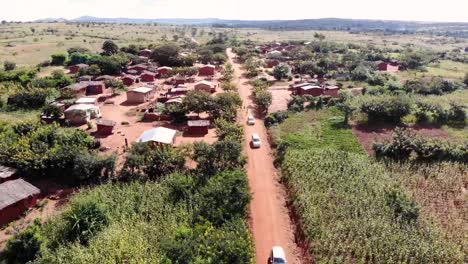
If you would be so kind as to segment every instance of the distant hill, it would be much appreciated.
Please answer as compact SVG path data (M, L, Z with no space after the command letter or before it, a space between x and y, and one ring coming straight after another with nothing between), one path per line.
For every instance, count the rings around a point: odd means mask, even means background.
M151 19L129 18L103 18L88 16L81 17L69 20L48 18L35 21L36 22L56 22L56 21L80 23L115 23L144 24L153 23L162 24L185 25L208 26L232 28L259 28L273 30L346 30L350 31L355 30L371 30L394 31L442 30L461 31L468 33L468 23L463 23L419 22L398 21L378 20L348 19L330 18L294 20L227 20L214 18L194 19L175 18L165 19Z

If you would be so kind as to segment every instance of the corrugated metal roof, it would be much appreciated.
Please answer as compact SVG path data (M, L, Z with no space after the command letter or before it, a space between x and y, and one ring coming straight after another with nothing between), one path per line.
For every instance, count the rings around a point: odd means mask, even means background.
M89 110L93 110L98 109L98 107L94 105L88 104L75 104L66 109L65 112L68 112L80 110L85 111Z
M210 121L208 120L189 120L187 123L188 126L191 127L201 127L208 126L210 125Z
M0 210L1 210L15 203L31 196L39 194L40 190L36 187L22 179L15 179L17 180L8 181L0 184Z
M8 178L15 174L16 172L16 170L12 168L3 166L0 165L0 178Z
M211 86L212 84L212 82L204 80L201 81L194 85L197 86L201 84L206 85L207 85Z
M313 85L309 85L305 86L299 88L303 90L318 89L323 89L322 87Z
M80 98L74 103L79 104L95 104L97 100L97 98L91 97L84 97Z
M156 127L158 128L151 129L144 132L142 134L137 140L137 142L156 142L166 144L172 144L177 131L175 130L163 127Z
M150 92L154 89L147 87L139 87L137 88L136 88L132 90L128 91L130 92L134 92L141 93L145 94Z

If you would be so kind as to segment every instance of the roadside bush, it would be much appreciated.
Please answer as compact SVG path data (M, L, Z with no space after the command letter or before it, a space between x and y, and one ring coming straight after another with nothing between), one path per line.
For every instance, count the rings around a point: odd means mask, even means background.
M52 55L51 56L51 65L59 66L63 66L64 65L67 58L67 55L65 54L54 54Z
M277 112L267 115L264 122L265 122L265 126L268 128L282 123L284 120L288 118L289 114L288 112Z
M369 120L373 121L399 122L403 116L407 115L410 113L412 105L410 98L403 96L392 96L383 95L379 96L369 96L365 97L359 107L360 111L366 114Z
M260 90L255 92L254 99L255 104L256 104L261 112L266 112L271 104L272 102L272 93L267 90Z
M0 260L5 260L7 264L28 263L38 257L40 253L40 249L45 239L41 233L41 228L40 224L35 222L24 230L17 234L12 238L8 240L6 246L4 250L0 255Z
M390 142L382 143L377 143L373 145L373 149L377 158L390 158L390 159L403 161L408 160L420 162L449 161L467 163L468 161L468 145L466 144L455 145L445 141L430 139L418 136L414 133L406 129L401 128L397 128L394 132L392 140Z

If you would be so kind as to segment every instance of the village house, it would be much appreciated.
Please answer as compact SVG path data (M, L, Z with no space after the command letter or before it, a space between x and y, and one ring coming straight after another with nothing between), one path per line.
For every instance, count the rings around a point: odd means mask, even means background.
M77 99L75 102L75 104L84 104L97 105L97 98L93 97L84 97Z
M302 96L305 95L309 95L314 96L314 97L323 95L324 90L322 87L314 85L308 85L299 87L295 90L295 94Z
M398 72L400 69L400 65L398 63L394 62L379 62L377 66L379 71L392 72Z
M96 121L97 129L97 133L101 135L109 135L113 133L113 130L116 124L116 122L111 120L100 119Z
M17 178L17 172L15 169L8 167L7 167L0 165L0 183L2 183Z
M133 85L137 80L137 77L130 75L124 75L121 79L124 85L129 86Z
M166 76L170 75L170 74L172 70L172 68L171 67L163 66L158 68L157 67L157 72L159 76Z
M143 82L154 82L155 80L156 74L152 72L148 71L144 71L140 76L140 80Z
M182 75L178 75L174 77L173 81L174 85L182 85L186 83L187 81L187 77Z
M210 125L210 121L208 120L189 120L187 123L187 133L193 135L204 135L208 134L208 132Z
M40 191L38 188L27 182L22 179L17 179L4 182L0 184L0 227L14 220L19 217L22 213L36 204Z
M65 119L69 122L74 125L81 125L85 124L91 120L92 118L96 118L100 117L100 111L98 106L89 104L76 104L71 106L64 111L65 117Z
M202 80L204 81L201 81L196 84L195 83L194 89L200 91L204 91L208 93L212 93L216 91L216 89L210 81Z
M101 75L103 76L99 76L95 78L95 81L110 81L115 79L116 77L108 75Z
M147 87L140 87L132 90L127 91L127 102L132 103L138 103L138 104L150 101L154 95L155 91L153 88Z
M205 65L199 68L199 75L202 76L211 76L215 75L215 66L213 65L207 64L209 65Z
M143 57L150 58L153 52L151 51L153 50L147 49L142 49L144 50L140 50L138 54L139 56Z
M281 63L277 60L268 60L266 63L266 68L273 68L279 65Z
M88 82L85 83L87 83L86 92L87 95L92 95L101 94L105 92L106 86L105 88L105 83L102 81L92 81Z
M69 73L71 74L75 74L77 73L82 69L89 67L89 65L85 64L75 64L77 65L73 65L69 67Z
M324 90L323 93L323 95L334 97L337 97L340 89L341 88L335 85L327 85Z
M77 96L81 96L86 95L86 91L88 82L78 82L80 83L75 83L65 87L60 90L65 91L70 91L74 93L76 97Z
M172 98L168 100L164 103L165 105L166 106L174 104L182 104L183 100L183 98L186 96L182 95L179 95L181 96L170 97Z
M148 66L143 64L136 64L138 65L134 65L127 68L127 74L128 72L130 75L130 71L136 71L137 74L133 74L135 75L139 75L143 72L147 70L148 70Z
M175 138L177 131L175 130L163 127L156 127L158 128L151 129L144 132L142 134L137 140L137 142L145 143L149 143L155 146L162 145L173 145L175 141Z

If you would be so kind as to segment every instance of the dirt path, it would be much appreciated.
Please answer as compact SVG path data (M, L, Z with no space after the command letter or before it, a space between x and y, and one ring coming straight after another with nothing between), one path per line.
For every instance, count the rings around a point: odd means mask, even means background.
M267 132L262 119L257 118L254 126L245 126L245 122L250 111L243 108L240 121L244 126L246 140L244 148L248 158L247 173L248 173L249 183L253 197L250 207L252 232L255 243L256 255L256 263L261 264L267 263L270 250L274 246L281 246L285 251L288 263L293 264L297 264L302 263L299 256L301 251L294 241L294 228L289 217L288 210L286 206L286 194L284 189L279 182L279 177L277 172L273 165L273 158L271 155L271 149L267 140ZM242 77L243 70L240 65L233 60L235 56L229 48L227 53L234 70L234 81L239 89L240 96L243 101L244 107L253 109L254 105L249 97L251 94L250 87L247 83L248 80ZM253 133L258 133L262 142L261 148L257 149L250 148L250 138Z

